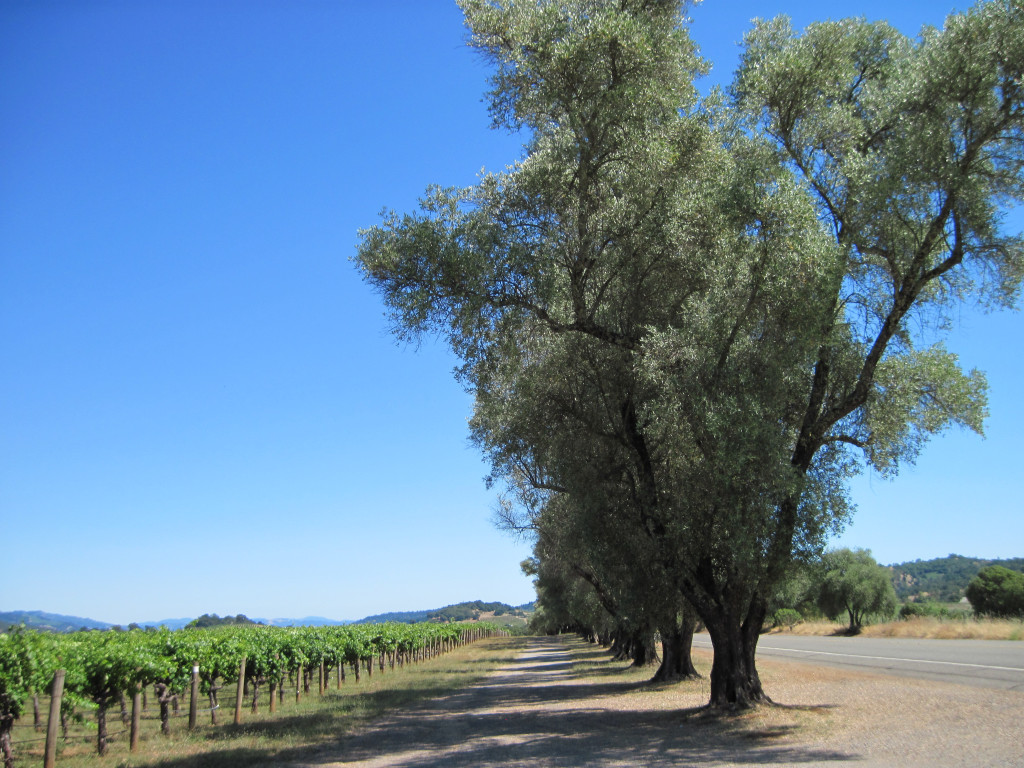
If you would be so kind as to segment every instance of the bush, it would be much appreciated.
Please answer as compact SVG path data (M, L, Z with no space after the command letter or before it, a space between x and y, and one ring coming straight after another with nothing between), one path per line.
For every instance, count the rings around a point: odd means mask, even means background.
M774 628L786 627L791 631L796 624L802 622L803 618L798 611L790 608L782 608L775 611L772 618Z
M899 619L904 620L914 617L933 617L943 619L957 618L952 611L940 604L932 601L926 601L924 602L909 602L903 605L899 612Z
M977 614L1001 618L1024 618L1024 574L998 565L994 565L982 569L967 587L966 596Z

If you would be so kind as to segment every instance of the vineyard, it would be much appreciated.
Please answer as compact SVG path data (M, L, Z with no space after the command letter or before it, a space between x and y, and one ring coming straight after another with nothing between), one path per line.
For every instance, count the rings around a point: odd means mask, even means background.
M69 738L69 731L87 722L95 731L95 751L104 756L109 740L108 718L113 711L127 730L130 750L134 752L140 739L142 710L159 709L160 734L170 738L170 717L188 707L188 731L198 728L200 710L213 726L230 721L240 724L244 712L256 714L262 704L272 715L288 701L315 692L322 695L332 683L340 688L349 678L358 683L363 675L370 676L442 654L462 645L504 631L491 624L388 624L288 628L241 626L183 630L82 632L64 635L20 630L0 634L0 744L6 768L13 766L18 749L31 739L11 739L18 718L32 716L34 728L27 733L46 732L45 765L54 766L59 745ZM221 713L219 691L234 692L232 717ZM42 711L41 698L49 701L49 717Z

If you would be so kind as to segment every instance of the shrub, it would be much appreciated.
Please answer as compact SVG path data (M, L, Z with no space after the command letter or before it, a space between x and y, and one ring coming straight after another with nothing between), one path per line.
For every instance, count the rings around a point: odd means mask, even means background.
M982 569L967 587L966 596L977 614L1001 618L1024 618L1024 574L998 565L994 565Z
M775 611L773 615L773 628L779 628L784 626L791 630L798 623L802 622L803 618L798 611L790 608L782 608Z
M909 602L903 605L899 612L899 619L904 620L914 617L933 617L943 619L955 618L954 613L944 606L938 603L931 601L923 602Z

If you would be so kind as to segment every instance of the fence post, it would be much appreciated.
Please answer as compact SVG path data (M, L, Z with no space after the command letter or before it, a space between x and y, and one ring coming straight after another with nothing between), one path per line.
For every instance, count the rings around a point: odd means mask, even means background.
M66 670L58 669L55 673L51 693L51 698L45 746L44 768L53 768L55 764L56 752L57 731L60 721L60 714L61 702L65 680Z
M192 671L192 675L190 696L189 719L188 730L194 730L197 726L198 697L199 691L199 672L200 668L198 664L194 664Z
M242 703L244 696L244 682L247 657L243 656L241 661L238 678L236 700L234 718L234 723L237 725L241 723L241 717Z

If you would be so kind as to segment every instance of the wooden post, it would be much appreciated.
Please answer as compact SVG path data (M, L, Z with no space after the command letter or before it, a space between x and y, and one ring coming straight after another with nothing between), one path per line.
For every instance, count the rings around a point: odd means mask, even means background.
M303 681L304 671L303 667L300 663L296 677L296 686L295 699L297 705L300 701L301 693Z
M324 695L326 683L326 673L325 662L321 661L319 669L318 688L318 693L321 697Z
M130 732L130 752L136 752L140 728L142 696L142 687L141 683L136 683L136 690L133 694L132 701L132 708Z
M241 662L239 672L237 687L236 700L234 718L234 723L238 726L241 722L241 718L242 704L244 696L244 687L245 673L247 657L243 656Z
M189 719L188 730L194 730L197 726L198 697L199 693L199 672L200 668L198 664L193 665L190 696Z
M45 747L44 768L53 768L55 764L56 754L57 730L60 723L60 714L61 702L65 680L66 670L60 669L55 672L51 693L51 697Z

